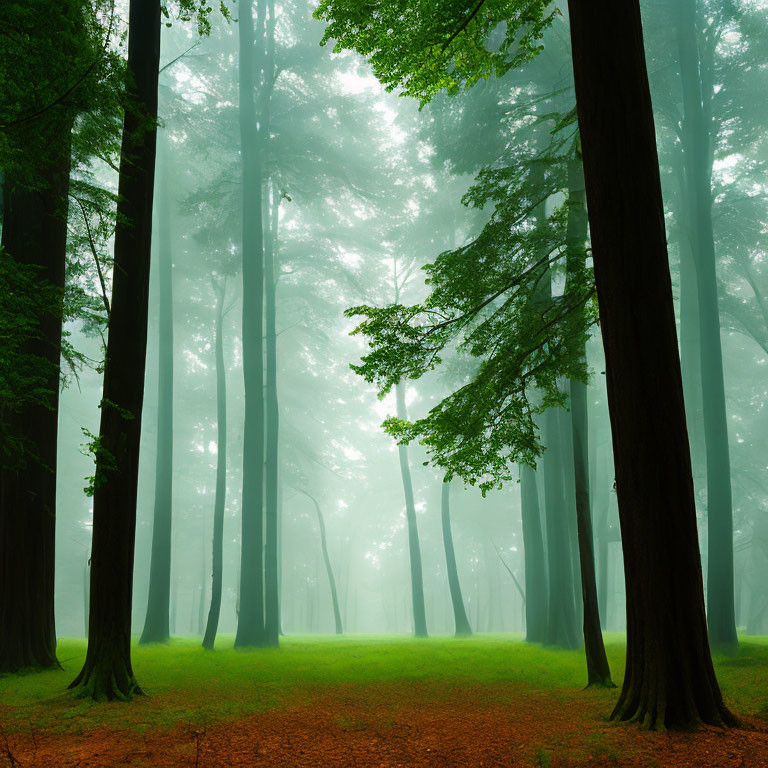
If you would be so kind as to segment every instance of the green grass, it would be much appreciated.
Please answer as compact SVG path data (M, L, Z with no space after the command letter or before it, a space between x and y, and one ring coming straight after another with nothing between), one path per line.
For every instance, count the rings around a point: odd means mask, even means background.
M422 640L395 636L283 637L280 649L233 650L231 637L219 637L216 652L206 652L196 639L175 639L167 646L133 647L134 672L147 695L129 703L100 704L72 698L65 689L81 667L85 652L84 640L60 640L57 653L64 669L0 677L0 704L6 728L24 728L31 722L39 729L81 731L94 726L139 728L214 721L307 701L327 687L364 686L373 690L384 685L406 685L428 699L453 686L479 685L488 687L488 695L508 695L509 685L550 691L555 699L579 690L585 681L583 653L545 649L524 643L518 635L485 635L465 639L433 638ZM727 700L739 714L768 716L768 639L745 638L737 655L715 657L718 674ZM620 634L605 637L614 680L620 682L623 671L624 639Z

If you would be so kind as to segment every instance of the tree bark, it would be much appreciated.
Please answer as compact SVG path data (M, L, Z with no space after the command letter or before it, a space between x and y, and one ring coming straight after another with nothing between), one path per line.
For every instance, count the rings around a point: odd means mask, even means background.
M71 159L71 117L54 119L41 129L49 133L50 156L39 161L29 158L36 179L16 179L7 175L4 181L2 243L7 255L19 264L38 267L41 284L55 287L61 292L56 305L35 319L39 324L40 337L24 344L23 353L41 359L47 367L45 387L49 394L47 405L29 404L19 413L5 414L10 430L27 444L29 455L0 469L0 648L0 672L15 672L23 668L57 666L54 607L57 439L63 292L65 275L67 227L67 204Z
M457 568L450 521L450 483L443 482L441 492L441 516L442 532L448 580L453 610L456 636L468 636L472 634L472 630L467 615L462 594Z
M408 535L411 579L414 635L418 637L426 637L427 633L421 556L415 507L407 445L398 445L398 451L406 508L406 516ZM403 385L397 384L396 392L397 418L406 420L407 416L405 400L405 391Z
M214 648L220 615L222 592L223 568L223 533L226 496L227 444L227 408L226 369L224 359L223 332L224 302L226 291L226 284L222 279L216 286L217 296L215 330L215 357L217 412L217 462L212 545L212 568L211 599L202 647L210 650Z
M158 357L158 397L154 508L148 601L144 627L138 643L168 643L169 635L173 486L173 381L174 377L173 354L173 274L168 177L169 167L165 162L159 175L158 193L159 201L157 221L158 294L159 298ZM166 143L166 158L169 149Z
M130 0L128 60L130 106L125 113L120 164L118 214L114 245L114 278L101 407L100 443L96 458L96 483L94 496L89 641L84 667L69 687L95 699L127 699L140 691L132 670L130 644L137 483L147 335L147 313L156 140L157 96L160 43L160 0Z
M251 3L244 3L239 14L239 118L242 172L242 270L243 290L242 331L245 404L243 458L242 516L240 598L235 647L264 645L266 641L264 613L264 467L265 449L263 330L264 294L264 257L262 192L263 178L261 143L262 138L256 118L254 100L255 88L254 33ZM263 40L264 2L259 2L259 32L255 38Z
M735 722L724 704L714 672L708 644L690 462L653 117L645 60L639 2L634 0L618 4L605 0L586 3L569 0L572 50L596 284L600 308L627 590L627 659L624 685L612 716L616 719L637 721L649 728L689 728L700 722L716 725Z
M712 214L710 128L704 109L696 26L696 8L694 0L679 0L676 4L678 12L678 41L683 99L682 146L686 183L689 232L696 269L698 296L702 401L706 455L708 528L707 551L707 612L710 640L713 645L734 649L737 645L734 602L733 524L728 433L724 383Z
M519 466L520 479L526 598L525 603L526 641L541 643L546 642L548 606L546 564L537 486L537 472L526 463Z

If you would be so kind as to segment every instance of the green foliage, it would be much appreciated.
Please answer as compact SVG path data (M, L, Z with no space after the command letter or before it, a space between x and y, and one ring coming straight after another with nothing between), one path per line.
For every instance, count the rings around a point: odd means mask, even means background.
M314 13L315 17L328 23L322 43L335 39L334 52L352 48L370 60L375 74L388 90L401 89L403 94L417 98L423 105L442 89L452 94L472 86L480 80L501 75L540 53L539 40L558 12L549 0L434 0L428 2L374 0L322 0Z
M446 251L425 268L431 293L424 302L410 306L395 304L380 308L364 305L348 309L347 315L365 317L352 333L366 335L371 349L353 369L385 394L401 379L417 379L442 363L446 353L469 357L477 362L464 371L458 388L422 418L412 423L394 418L385 422L385 429L401 443L417 439L426 446L430 461L446 470L446 479L456 475L485 491L512 479L510 464L519 461L533 463L540 453L534 416L549 407L566 404L558 380L563 377L587 380L587 367L581 351L597 316L593 278L582 246L581 267L570 264L567 289L561 296L550 296L550 280L565 270L568 202L546 216L544 203L568 187L567 169L576 152L573 119L556 120L556 136L546 153L515 147L515 155L503 163L482 170L463 202L474 207L496 206L490 220L477 238L456 250Z
M51 393L48 383L55 369L52 363L44 358L30 353L30 345L45 340L40 328L41 319L47 315L60 313L61 293L55 287L40 283L38 268L18 263L0 247L0 368L0 400L3 410L3 417L0 421L0 462L4 466L21 466L29 459L35 459L30 447L13 426L13 417L29 406L51 407Z
M87 497L93 497L97 489L105 484L108 480L107 473L117 470L117 463L115 457L103 444L101 436L96 435L86 428L81 426L81 431L89 441L81 445L81 454L93 457L95 468L94 474L86 477L86 485L83 490Z

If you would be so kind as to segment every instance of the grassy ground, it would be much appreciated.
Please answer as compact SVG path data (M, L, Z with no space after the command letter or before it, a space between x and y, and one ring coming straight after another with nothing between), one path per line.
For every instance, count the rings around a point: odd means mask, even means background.
M203 651L197 639L176 639L167 646L134 647L134 672L147 695L126 703L101 704L72 698L65 690L84 660L85 641L61 640L58 652L63 669L0 678L0 715L4 732L22 735L30 730L49 737L74 738L96 730L144 733L193 727L215 727L257 716L279 717L329 700L333 724L345 733L367 728L371 717L359 714L379 695L387 699L377 709L391 711L377 726L377 733L389 722L395 723L399 705L438 708L446 702L477 702L472 709L502 707L531 695L532 706L567 709L575 701L587 702L595 724L606 721L617 691L579 693L585 678L583 653L539 648L510 635L485 635L466 639L432 638L421 640L394 636L283 637L280 649L234 651L231 636L218 639L216 652ZM716 657L717 672L727 701L738 714L760 721L768 716L768 639L744 639L736 656ZM622 680L624 645L622 636L607 636L607 648L615 682ZM589 737L602 739L602 731Z

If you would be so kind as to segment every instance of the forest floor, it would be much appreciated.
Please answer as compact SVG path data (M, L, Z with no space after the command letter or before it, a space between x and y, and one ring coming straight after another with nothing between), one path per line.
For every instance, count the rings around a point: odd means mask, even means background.
M168 646L134 648L134 671L146 694L128 703L99 704L71 697L64 690L81 666L86 648L83 640L60 640L59 656L63 669L0 678L0 766L19 768L232 768L352 766L362 768L525 767L740 768L768 767L768 640L745 638L737 655L716 658L717 671L728 703L743 719L746 728L726 731L709 729L695 733L651 733L607 720L618 691L584 690L584 653L541 649L508 635L486 635L466 639L379 637L283 637L281 649L234 651L231 638L220 638L215 652L205 652L195 640L175 640ZM621 681L624 646L619 636L607 637L614 679Z

